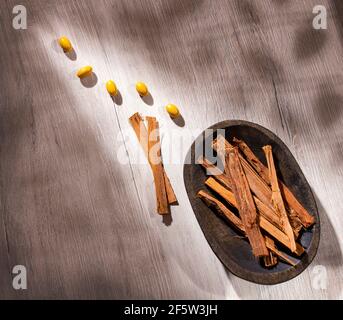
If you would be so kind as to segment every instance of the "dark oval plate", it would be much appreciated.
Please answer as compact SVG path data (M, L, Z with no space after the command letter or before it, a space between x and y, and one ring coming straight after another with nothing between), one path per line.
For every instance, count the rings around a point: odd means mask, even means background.
M184 167L184 182L194 213L207 240L213 251L229 271L239 277L252 282L269 285L283 282L294 278L307 268L315 256L318 248L320 236L320 222L316 203L310 187L297 162L287 147L275 134L263 127L250 122L238 120L229 120L217 124L204 131L193 143L188 153ZM272 145L275 163L279 176L301 203L316 219L316 223L311 229L304 231L299 240L306 252L298 259L291 257L297 262L296 266L291 266L281 261L272 269L264 268L252 254L250 245L224 220L209 208L196 196L199 190L203 189L212 193L204 184L207 177L204 169L195 162L194 155L202 154L204 150L211 149L210 143L202 143L204 137L211 142L213 137L209 130L224 129L226 139L230 141L235 137L245 141L264 164L266 163L262 147L268 144ZM217 137L215 132L213 138Z

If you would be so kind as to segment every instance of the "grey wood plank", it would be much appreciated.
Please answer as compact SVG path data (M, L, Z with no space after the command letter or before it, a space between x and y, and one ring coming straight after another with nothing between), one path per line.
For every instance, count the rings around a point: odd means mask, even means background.
M109 1L24 1L29 13L29 30L17 31L11 27L12 9L16 2L12 0L1 2L0 67L4 75L0 79L1 96L0 139L1 156L0 175L1 226L0 231L0 298L239 298L278 299L316 298L342 298L342 202L342 95L342 8L339 1L321 1L328 9L328 30L316 33L311 29L312 9L318 2L310 0L296 1L266 0L262 1L230 0ZM250 284L226 272L209 247L193 215L182 181L182 166L183 156L198 132L215 123L226 119L243 119L259 123L276 132L290 148L304 171L317 197L323 224L321 247L312 266L298 278L281 285L269 287ZM176 164L166 162L166 168L181 204L173 208L172 221L164 221L156 215L152 176L147 163L137 164L140 148L126 119L137 110L145 115L157 115L161 125L163 157L179 156L180 161ZM23 263L28 268L29 290L16 293L11 287L11 266ZM77 68L91 63L97 76L97 85L85 87L73 76ZM56 46L55 41L62 33L70 37L76 49L77 60L69 60ZM163 111L163 106L171 101L179 105L185 121L185 127L178 127ZM134 91L134 82L141 79L149 85L154 101L153 107L144 103ZM112 77L116 81L122 96L122 105L115 106L104 89L105 82ZM323 265L327 273L327 289L316 290L314 267ZM118 153L124 155L125 164L119 163ZM182 145L174 134L184 137Z

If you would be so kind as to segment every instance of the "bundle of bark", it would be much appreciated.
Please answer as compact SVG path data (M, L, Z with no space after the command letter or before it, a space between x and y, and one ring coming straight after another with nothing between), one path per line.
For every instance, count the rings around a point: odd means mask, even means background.
M231 145L223 136L219 136L213 141L212 146L224 164L224 172L203 157L198 159L198 163L202 165L210 176L205 182L206 186L212 190L219 198L203 190L199 191L198 195L209 207L213 207L221 215L235 228L248 239L251 246L253 255L259 258L264 267L272 267L276 265L279 259L294 266L296 263L292 256L300 257L305 251L298 241L301 231L312 226L315 222L314 218L301 204L283 182L278 179L273 156L272 147L268 145L263 147L267 162L267 167L260 161L244 141L234 138Z
M129 121L134 130L138 140L143 149L151 168L153 174L155 187L157 212L162 215L170 214L170 205L174 205L178 203L177 199L172 186L163 165L161 154L161 150L159 128L159 123L155 117L146 117L147 127L145 124L142 117L139 113L134 113L129 119Z

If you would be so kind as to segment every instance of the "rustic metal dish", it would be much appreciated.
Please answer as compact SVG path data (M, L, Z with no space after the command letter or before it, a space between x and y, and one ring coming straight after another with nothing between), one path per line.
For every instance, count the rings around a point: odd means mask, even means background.
M273 148L274 157L279 176L308 211L315 216L316 224L310 229L303 232L299 240L306 252L298 259L292 258L298 262L294 267L280 261L275 268L270 269L264 268L252 254L250 245L225 221L204 204L196 195L201 188L212 193L205 185L206 174L203 168L194 160L194 155L202 152L201 146L206 150L211 147L209 143L197 143L205 137L212 142L212 136L206 129L193 143L188 153L184 167L184 182L194 213L207 240L214 252L228 270L239 277L252 282L269 285L287 281L295 277L307 268L315 256L318 248L320 236L320 224L317 206L310 187L297 162L285 144L272 132L256 124L239 120L231 120L218 123L208 129L224 129L226 138L230 141L235 137L242 139L247 143L262 162L266 164L265 158L261 148L269 143ZM213 134L213 139L217 136Z

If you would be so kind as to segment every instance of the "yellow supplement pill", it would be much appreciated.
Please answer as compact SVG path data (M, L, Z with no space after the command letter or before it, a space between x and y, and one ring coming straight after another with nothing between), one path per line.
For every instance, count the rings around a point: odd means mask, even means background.
M136 85L136 89L140 96L142 96L142 97L147 95L148 93L148 89L145 83L141 82L137 82Z
M118 92L117 86L116 85L114 81L113 80L109 80L106 84L106 88L108 93L112 96L116 96Z
M72 49L72 45L70 41L67 37L64 36L59 38L59 44L64 51L65 52L70 52Z
M171 117L174 118L178 117L180 114L179 110L177 106L173 104L169 104L166 106L166 110Z
M80 78L84 78L90 75L91 75L92 71L93 70L91 66L85 66L78 70L77 75Z

